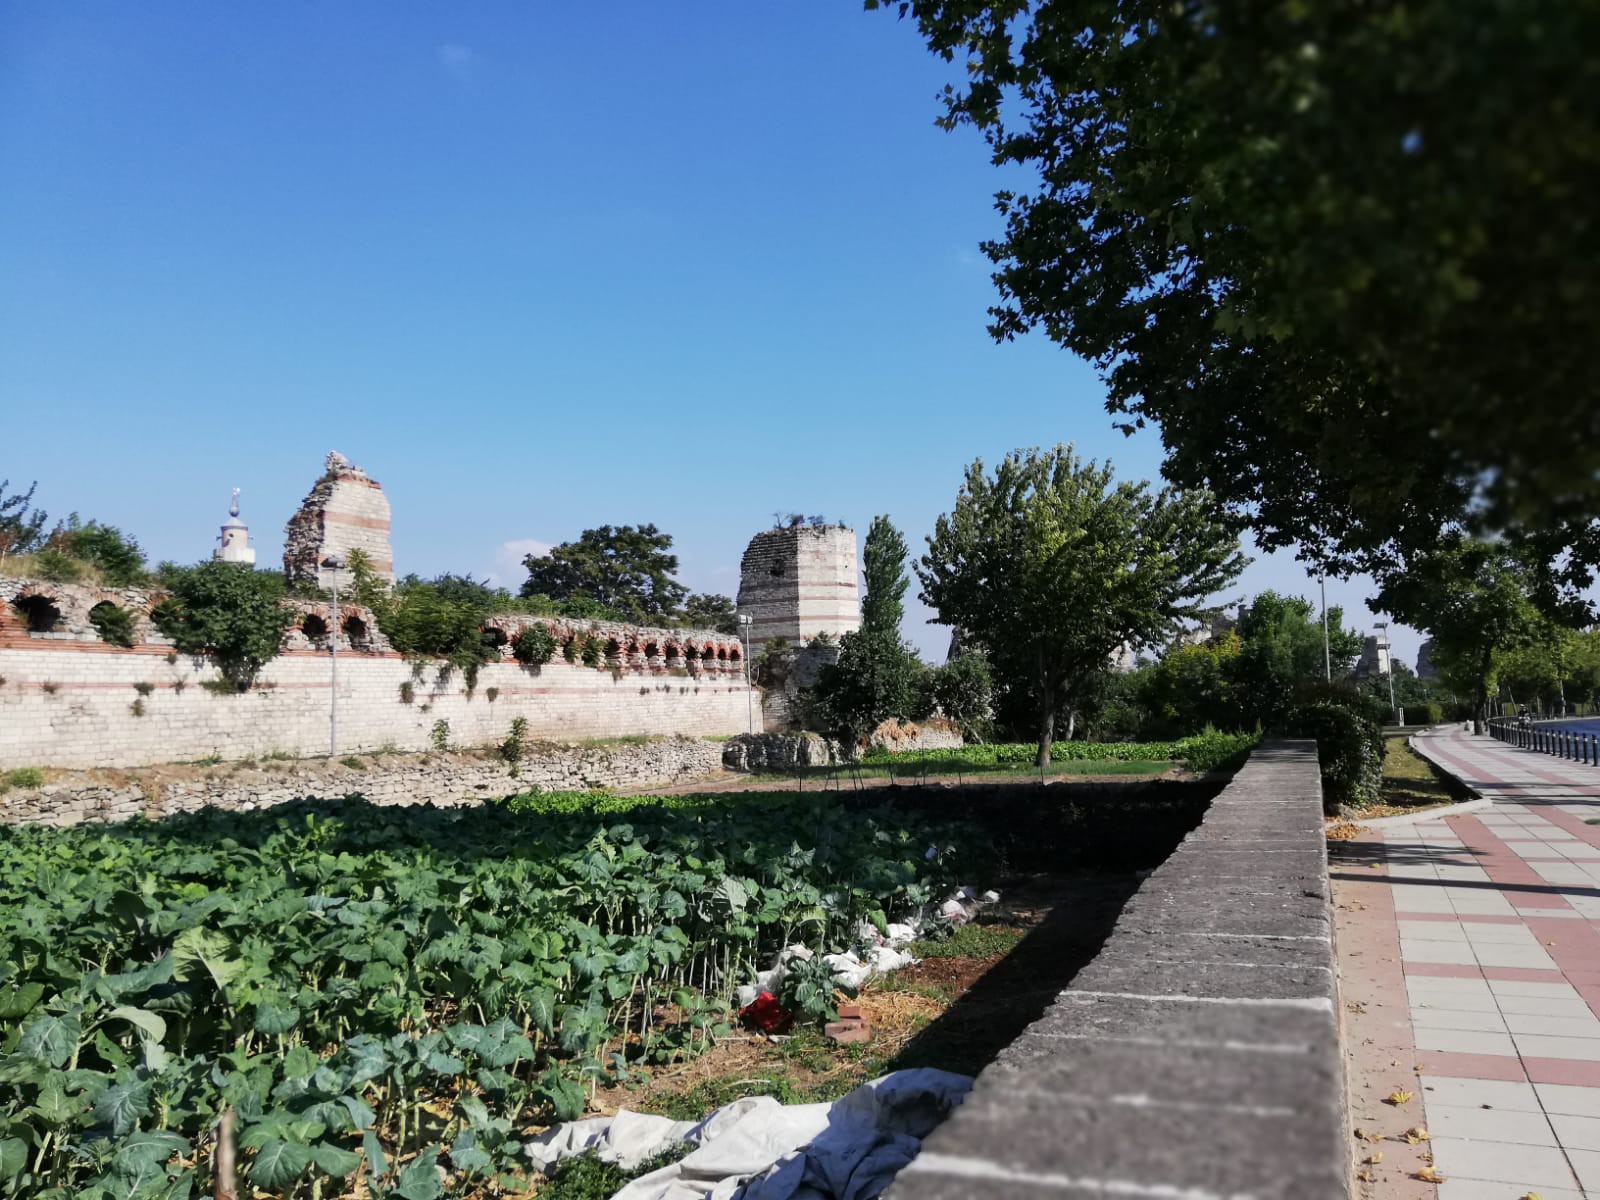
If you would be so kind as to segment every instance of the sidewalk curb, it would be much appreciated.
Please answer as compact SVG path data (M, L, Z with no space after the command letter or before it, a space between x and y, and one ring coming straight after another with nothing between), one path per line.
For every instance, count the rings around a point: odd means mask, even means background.
M1456 816L1490 808L1495 803L1491 798L1481 798L1425 810L1418 813L1376 818L1355 819L1354 823L1364 828L1381 829L1409 825L1424 821Z

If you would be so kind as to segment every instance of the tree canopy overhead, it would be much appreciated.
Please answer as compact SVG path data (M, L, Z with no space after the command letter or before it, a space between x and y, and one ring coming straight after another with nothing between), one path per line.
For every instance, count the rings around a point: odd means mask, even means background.
M1165 474L1181 487L1205 486L1253 523L1264 549L1298 542L1336 567L1374 567L1397 551L1425 549L1469 510L1492 528L1538 532L1600 515L1600 389L1588 355L1600 317L1600 234L1588 183L1599 174L1600 5L1588 0L1551 6L1460 0L1368 4L1127 0L902 0L935 53L967 66L965 84L945 89L942 125L980 128L997 163L1036 171L1036 186L997 195L1005 233L987 246L1000 292L991 332L1005 339L1036 328L1102 369L1110 408L1130 427L1156 421L1169 453Z
M675 578L679 559L670 552L672 537L650 524L635 526L605 526L584 531L577 540L556 546L546 556L529 556L523 561L530 574L522 589L523 596L546 595L557 601L587 599L636 621L663 620L676 615L689 590Z
M1038 714L1041 765L1048 762L1057 713L1072 704L1075 692L1104 672L1111 656L1124 646L1142 647L1165 640L1186 620L1205 612L1208 598L1235 579L1245 564L1234 530L1217 516L1214 500L1203 492L1151 491L1146 483L1116 482L1111 467L1080 459L1069 447L1009 454L989 476L980 459L970 466L952 512L939 517L918 568L923 600L937 611L941 622L955 627L984 647L1000 682L1030 691Z

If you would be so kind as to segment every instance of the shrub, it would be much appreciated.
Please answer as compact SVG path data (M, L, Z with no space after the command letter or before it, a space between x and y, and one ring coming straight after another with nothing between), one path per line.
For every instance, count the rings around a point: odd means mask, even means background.
M967 740L981 740L982 735L991 723L993 690L992 677L987 659L980 654L969 651L957 655L942 665L927 672L926 679L929 707L935 709L956 725Z
M485 690L486 699L492 704L498 699L500 688L492 686Z
M565 660L570 663L577 661L583 640L574 635L565 640L562 645L562 653Z
M70 583L79 581L85 574L84 563L56 548L45 548L34 554L31 561L32 572L47 581L57 583Z
M544 624L538 623L522 629L512 642L513 657L524 666L542 666L553 658L557 648L556 638Z
M1418 725L1436 725L1445 721L1445 709L1438 701L1423 701L1410 704L1404 706L1404 715L1408 723Z
M451 732L448 720L442 718L435 721L431 729L429 738L430 746L434 751L443 752L449 749Z
M508 734L499 747L501 759L514 766L523 759L525 752L525 742L529 723L524 717L517 717L511 723Z
M153 693L155 685L145 681L137 682L132 685L137 694L141 697L148 697Z
M129 708L130 714L136 718L145 716L146 710L144 700L140 697L130 704Z
M411 680L405 680L399 686L399 697L401 702L408 705L413 703L415 699L415 685Z
M1293 707L1285 716L1281 732L1293 736L1314 738L1317 743L1323 786L1324 808L1331 812L1342 806L1362 807L1376 802L1381 790L1383 744L1381 727L1350 707L1331 702Z
M88 564L96 569L102 581L111 587L126 587L141 583L146 579L145 556L136 539L123 533L118 528L92 520L84 524L74 512L69 517L64 527L60 527L51 535L52 552L61 552L78 562Z
M15 768L0 778L6 787L29 788L42 786L45 781L44 773L40 768L32 767Z
M241 690L247 687L261 667L280 652L284 630L292 615L281 606L284 586L281 572L254 570L245 565L213 560L190 568L166 570L163 579L171 595L151 612L153 622L185 653L211 655L225 679Z
M88 615L88 620L104 642L124 648L131 648L134 643L134 616L129 610L109 602L104 602L94 605Z
M595 668L601 667L605 661L605 642L597 636L591 635L584 639L579 656L584 665Z

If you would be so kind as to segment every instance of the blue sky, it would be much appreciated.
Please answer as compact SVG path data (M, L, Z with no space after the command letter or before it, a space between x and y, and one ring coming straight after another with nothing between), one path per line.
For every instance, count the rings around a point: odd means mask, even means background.
M1156 477L1161 449L1153 431L1128 439L1112 429L1093 370L1038 337L996 346L984 329L993 290L977 243L999 230L990 197L1001 181L975 134L938 131L936 93L947 74L908 25L847 0L621 5L348 3L253 6L11 0L0 12L0 479L39 480L38 500L55 514L75 510L134 531L154 557L191 561L207 554L235 485L263 562L280 556L283 525L335 447L380 479L393 505L398 569L492 574L515 588L520 554L602 523L654 522L675 536L687 583L732 594L743 544L779 510L823 513L865 529L874 513L889 512L917 549L972 458L1068 440L1129 476ZM1259 560L1229 594L1316 588L1288 554ZM1329 581L1330 599L1362 625L1370 583ZM916 610L907 632L936 659L947 639ZM1396 630L1398 656L1413 658L1416 636Z

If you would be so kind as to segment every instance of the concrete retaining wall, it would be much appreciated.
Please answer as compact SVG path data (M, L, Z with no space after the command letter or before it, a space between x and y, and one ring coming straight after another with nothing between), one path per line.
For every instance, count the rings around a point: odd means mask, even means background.
M1337 998L1319 773L1313 742L1266 742L1213 802L1202 822L1130 900L1105 947L1046 1012L981 1075L962 1107L929 1137L886 1195L900 1200L966 1200L971 1197L1293 1197L1297 1200L1342 1200L1350 1194Z

